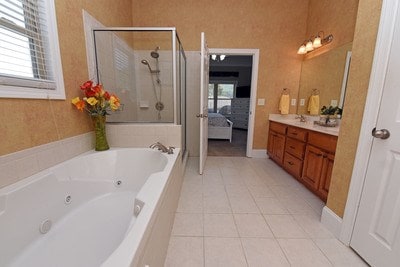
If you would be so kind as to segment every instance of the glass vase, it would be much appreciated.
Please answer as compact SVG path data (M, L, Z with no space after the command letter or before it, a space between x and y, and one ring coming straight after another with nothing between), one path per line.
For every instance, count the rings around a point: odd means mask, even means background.
M108 150L109 148L108 142L107 142L105 125L106 123L106 116L104 115L99 115L95 116L92 116L93 124L94 124L95 140L95 150L97 151L101 151Z

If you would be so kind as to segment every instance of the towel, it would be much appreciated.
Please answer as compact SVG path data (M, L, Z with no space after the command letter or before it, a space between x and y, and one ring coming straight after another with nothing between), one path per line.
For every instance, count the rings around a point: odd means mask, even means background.
M279 104L279 110L281 113L282 114L289 114L290 99L289 95L281 95L280 101Z
M311 116L312 115L318 115L319 113L319 95L311 95L309 99L308 106L308 110Z

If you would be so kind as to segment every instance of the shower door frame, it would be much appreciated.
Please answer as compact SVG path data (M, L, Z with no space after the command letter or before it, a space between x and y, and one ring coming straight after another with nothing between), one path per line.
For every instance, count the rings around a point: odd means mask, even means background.
M176 64L177 59L176 54L176 37L180 41L180 40L175 27L103 27L99 28L92 28L93 36L93 40L95 44L96 39L95 34L96 31L100 32L101 31L171 31L172 47L172 68L173 68L172 72L174 103L173 102L174 112L174 122L166 122L168 123L172 123L176 125L179 125L177 120L178 116L177 97L177 73L176 69L177 63ZM97 80L99 76L98 69L96 66L96 72ZM95 56L95 61L96 61L95 65L97 66L97 56ZM94 44L95 53L96 53L96 47ZM182 125L182 120L179 124ZM182 42L181 45L183 48ZM186 128L186 122L185 125Z

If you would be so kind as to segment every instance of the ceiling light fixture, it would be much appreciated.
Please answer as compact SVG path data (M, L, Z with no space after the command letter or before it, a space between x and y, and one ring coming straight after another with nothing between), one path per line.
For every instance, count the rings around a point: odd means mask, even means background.
M331 34L326 37L324 37L324 32L322 31L320 31L315 38L311 37L311 38L303 42L303 43L299 48L297 52L297 54L306 54L329 43L333 41L333 35Z
M219 62L219 61L223 61L226 57L226 55L220 55L212 54L211 57L212 60Z

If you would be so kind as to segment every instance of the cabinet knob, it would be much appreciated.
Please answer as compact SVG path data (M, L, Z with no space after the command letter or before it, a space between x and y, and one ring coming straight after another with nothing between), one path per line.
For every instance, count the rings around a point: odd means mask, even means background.
M294 165L294 163L290 161L287 163L290 165Z

